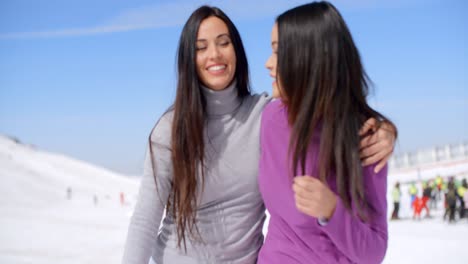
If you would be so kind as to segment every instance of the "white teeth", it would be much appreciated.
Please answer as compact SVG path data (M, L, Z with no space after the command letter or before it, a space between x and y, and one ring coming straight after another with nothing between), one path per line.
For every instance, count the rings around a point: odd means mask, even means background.
M224 65L215 65L217 66L212 66L208 68L208 71L216 71L221 70L226 68L226 66Z

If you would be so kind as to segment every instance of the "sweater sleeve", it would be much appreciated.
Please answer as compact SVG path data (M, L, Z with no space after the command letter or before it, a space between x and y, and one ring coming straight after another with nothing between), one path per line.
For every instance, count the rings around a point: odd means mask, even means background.
M365 223L353 213L346 209L341 199L337 196L337 205L334 213L327 225L322 227L340 251L355 263L382 263L386 252L388 238L386 193L387 187L387 167L383 168L378 174L373 173L374 166L363 167L363 177L365 182L366 198L372 209L368 211L368 219Z
M122 264L144 264L148 263L152 254L160 224L168 198L171 185L172 173L170 139L170 134L171 124L164 115L157 124L151 135L144 165L143 176L140 185L139 193L129 227L126 242ZM151 160L150 149L152 150L152 158ZM154 175L153 164L156 173Z

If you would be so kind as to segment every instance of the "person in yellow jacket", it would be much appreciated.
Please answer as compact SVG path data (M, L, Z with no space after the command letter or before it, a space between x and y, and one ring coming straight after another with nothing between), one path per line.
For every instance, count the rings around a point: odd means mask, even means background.
M400 185L399 181L398 183L397 181L392 191L392 198L394 205L394 207L391 218L393 220L395 220L399 219L398 213L399 211L401 194Z
M435 182L437 187L439 191L442 189L443 180L441 176L439 174L436 178Z

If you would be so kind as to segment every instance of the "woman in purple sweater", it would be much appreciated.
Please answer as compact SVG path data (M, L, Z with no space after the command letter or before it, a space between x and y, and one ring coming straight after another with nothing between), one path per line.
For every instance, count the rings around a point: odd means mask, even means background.
M366 101L369 81L361 63L359 54L344 20L334 6L327 2L321 2L303 5L287 11L278 17L272 31L272 53L266 65L274 79L273 87L281 99L271 102L263 111L261 125L261 151L259 185L264 202L271 216L267 236L258 258L258 263L380 263L384 258L387 246L386 187L387 167L375 173L375 165L365 166L361 165L359 154L359 129L368 118L389 122L385 117L370 107Z

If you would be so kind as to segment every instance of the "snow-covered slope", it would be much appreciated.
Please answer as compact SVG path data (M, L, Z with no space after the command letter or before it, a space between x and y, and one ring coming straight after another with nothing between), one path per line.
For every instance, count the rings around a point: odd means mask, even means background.
M33 146L22 144L11 138L0 136L0 263L118 263L121 256L132 205L138 189L138 179L134 179L61 155L42 151ZM120 204L120 192L124 194L125 204ZM71 198L67 200L67 188L71 188Z

